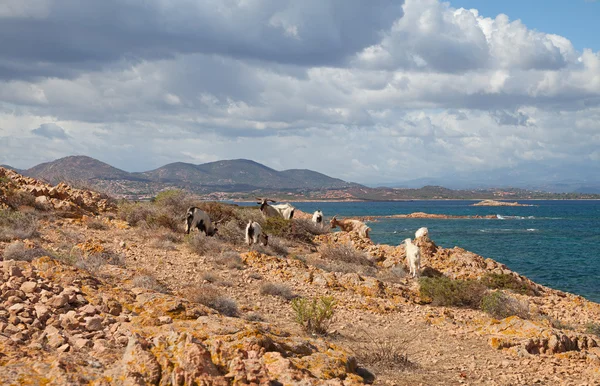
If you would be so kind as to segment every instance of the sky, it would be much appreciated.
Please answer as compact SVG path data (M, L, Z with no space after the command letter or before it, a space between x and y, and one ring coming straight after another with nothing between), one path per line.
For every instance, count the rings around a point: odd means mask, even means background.
M543 182L600 180L600 2L588 0L473 1L399 0L204 0L141 0L92 2L81 0L2 0L0 10L0 163L23 169L68 155L88 155L127 171L147 171L171 162L203 163L223 159L249 158L276 169L307 168L350 181L373 184L425 179L453 181L481 178L507 185L512 177Z

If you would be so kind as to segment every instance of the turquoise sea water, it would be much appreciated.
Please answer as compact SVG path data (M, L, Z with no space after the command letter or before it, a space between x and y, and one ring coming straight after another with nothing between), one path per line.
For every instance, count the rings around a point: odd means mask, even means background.
M396 202L345 202L341 203L321 202L303 202L293 203L298 209L310 213L321 208L327 218L336 214L341 217L355 216L405 214L416 212L456 215L499 215L500 219L464 219L446 220L424 219L380 219L376 222L370 222L372 240L377 243L396 245L409 236L414 238L414 231L423 226L428 227L430 236L435 243L447 248L458 246L507 265L511 269L543 285L581 295L593 301L600 302L600 201L518 201L535 206L526 207L480 207L470 206L476 201L418 201Z

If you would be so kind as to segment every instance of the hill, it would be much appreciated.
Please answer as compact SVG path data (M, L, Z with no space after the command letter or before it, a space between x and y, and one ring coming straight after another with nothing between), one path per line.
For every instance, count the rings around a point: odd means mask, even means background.
M52 161L40 164L24 171L27 176L44 180L52 184L56 184L62 181L82 181L105 180L133 179L129 172L128 173L103 162L87 156L69 156Z

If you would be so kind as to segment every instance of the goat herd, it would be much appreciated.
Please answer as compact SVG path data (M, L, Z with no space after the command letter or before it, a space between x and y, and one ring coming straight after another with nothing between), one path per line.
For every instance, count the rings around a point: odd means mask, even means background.
M218 222L213 223L207 213L196 207L191 207L187 210L186 217L186 234L189 234L192 229L197 228L200 232L204 232L206 236L212 236L216 234L218 230L217 226ZM261 198L257 198L257 204L260 204L260 210L265 218L272 217L279 217L287 220L291 220L294 214L295 208L289 203L275 205L276 201L269 199ZM339 220L334 215L329 223L332 229L338 227L344 232L356 232L362 237L368 239L370 229L366 224L361 221L353 219L343 219ZM248 245L261 243L266 247L268 243L268 235L263 232L261 226L258 222L250 220L246 226L245 235L245 240ZM410 274L414 277L418 276L420 267L420 248L409 238L404 240L406 247L406 254L407 260L410 270ZM323 212L318 210L313 213L312 220L315 224L322 225L324 218ZM416 231L415 238L418 239L428 234L428 229L424 227Z

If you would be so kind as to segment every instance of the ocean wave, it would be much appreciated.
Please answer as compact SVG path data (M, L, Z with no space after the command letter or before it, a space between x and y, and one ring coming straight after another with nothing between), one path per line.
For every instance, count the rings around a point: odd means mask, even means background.
M500 229L479 229L479 232L484 233L511 233L509 232L515 233L536 232L540 230L536 228L518 229L506 228L502 228Z
M533 216L510 216L506 215L496 214L497 219L505 220L506 219L516 219L520 220L527 219L534 219L537 217Z

